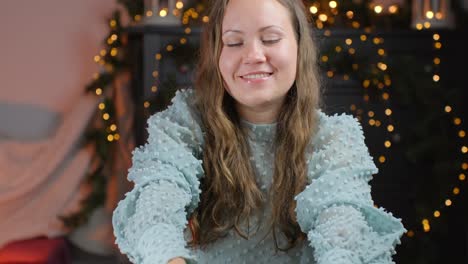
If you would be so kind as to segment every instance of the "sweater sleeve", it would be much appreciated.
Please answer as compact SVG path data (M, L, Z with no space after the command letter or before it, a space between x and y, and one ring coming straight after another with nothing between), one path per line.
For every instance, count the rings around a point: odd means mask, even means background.
M171 104L165 111L157 113L148 119L148 141L144 146L136 148L132 154L132 166L129 170L128 179L134 183L134 187L119 203L113 214L113 226L117 244L121 252L127 256L134 263L166 264L171 258L182 257L189 261L195 262L193 253L186 247L186 242L184 238L184 230L187 224L187 214L192 212L199 203L199 179L203 175L202 162L198 157L201 152L202 134L196 114L189 103L189 99L194 93L190 90L177 92Z
M314 150L308 164L311 183L295 198L297 202L296 210L298 222L302 230L307 234L310 245L314 250L314 256L317 264L369 264L378 263L385 264L392 263L392 256L395 252L395 246L400 243L400 238L405 231L400 219L396 218L390 213L381 208L375 208L371 195L371 188L369 182L374 174L378 172L365 144L362 128L357 119L347 115L337 115L329 117L319 111L319 129L312 143Z

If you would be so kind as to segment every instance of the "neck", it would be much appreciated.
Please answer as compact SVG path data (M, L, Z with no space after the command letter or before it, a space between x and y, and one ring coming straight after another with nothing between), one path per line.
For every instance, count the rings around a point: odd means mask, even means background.
M274 108L270 107L262 108L253 108L242 106L236 105L236 109L239 114L240 117L244 120L254 124L271 124L276 122L280 111L280 108Z

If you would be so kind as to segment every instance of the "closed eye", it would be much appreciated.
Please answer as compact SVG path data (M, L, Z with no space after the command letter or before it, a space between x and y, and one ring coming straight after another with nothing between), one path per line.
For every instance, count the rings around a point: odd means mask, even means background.
M237 47L242 45L244 43L240 42L238 43L229 43L225 45L228 47Z
M263 40L261 41L265 44L273 44L277 43L282 39L272 39L270 40Z

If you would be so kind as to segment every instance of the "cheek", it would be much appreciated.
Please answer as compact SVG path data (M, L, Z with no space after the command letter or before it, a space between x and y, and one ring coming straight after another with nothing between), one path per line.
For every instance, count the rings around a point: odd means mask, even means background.
M228 81L232 75L233 73L233 68L232 61L233 61L229 53L223 50L220 55L219 62L219 68L222 76L225 81Z
M293 46L286 46L281 49L277 50L277 51L272 58L272 60L274 59L275 60L271 62L274 64L284 73L290 78L295 78L297 63L297 49Z

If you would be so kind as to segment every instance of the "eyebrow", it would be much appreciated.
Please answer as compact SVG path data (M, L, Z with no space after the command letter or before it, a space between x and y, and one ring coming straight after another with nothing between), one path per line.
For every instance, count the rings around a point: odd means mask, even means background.
M260 28L260 30L258 31L262 32L268 29L273 28L277 28L281 30L282 31L284 31L282 27L275 25L269 25L271 26L267 26ZM244 33L244 32L240 30L229 29L225 31L221 34L223 35L227 33L237 33L241 34Z

